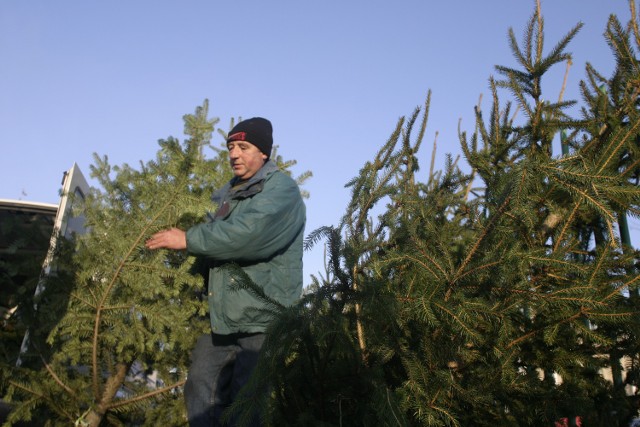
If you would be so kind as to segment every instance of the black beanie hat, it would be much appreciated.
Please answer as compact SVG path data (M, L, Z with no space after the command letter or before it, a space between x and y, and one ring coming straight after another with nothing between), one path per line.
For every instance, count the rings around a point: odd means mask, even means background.
M229 133L227 139L227 143L234 141L246 141L254 145L263 153L270 157L273 142L272 131L272 126L269 120L259 117L255 117L239 122Z

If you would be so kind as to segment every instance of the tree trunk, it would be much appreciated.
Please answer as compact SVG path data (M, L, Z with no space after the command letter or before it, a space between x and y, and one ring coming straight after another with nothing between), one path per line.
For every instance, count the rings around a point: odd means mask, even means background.
M124 382L125 377L129 367L127 364L121 363L117 365L115 374L108 379L100 401L87 415L85 419L86 425L90 427L98 427L105 415L118 390Z

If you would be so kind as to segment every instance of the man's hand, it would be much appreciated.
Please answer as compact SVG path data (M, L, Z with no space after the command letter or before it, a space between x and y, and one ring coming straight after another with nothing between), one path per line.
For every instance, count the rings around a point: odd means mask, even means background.
M184 231L177 228L173 228L164 230L157 233L152 236L145 242L145 246L149 249L162 249L162 248L178 250L182 250L187 248L186 239L186 234Z

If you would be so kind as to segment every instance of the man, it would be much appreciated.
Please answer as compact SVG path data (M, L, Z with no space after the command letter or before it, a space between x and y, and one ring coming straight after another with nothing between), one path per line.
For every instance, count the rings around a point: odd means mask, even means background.
M263 118L256 117L238 123L230 132L226 142L234 177L228 184L216 192L212 198L219 208L210 222L194 226L185 232L175 228L156 233L145 244L150 249L184 249L197 256L206 257L210 265L208 288L208 298L212 332L199 338L192 355L192 362L185 387L185 397L190 426L220 425L222 412L232 402L239 390L247 381L256 363L270 318L262 309L266 307L264 301L249 291L232 286L234 279L223 266L229 263L238 264L252 280L263 289L267 296L285 305L291 305L300 297L302 286L302 246L305 221L305 208L297 184L269 159L273 142L271 122Z

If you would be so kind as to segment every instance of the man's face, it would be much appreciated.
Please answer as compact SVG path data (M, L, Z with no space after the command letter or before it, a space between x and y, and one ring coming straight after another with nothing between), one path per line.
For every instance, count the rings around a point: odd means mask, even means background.
M268 156L263 153L254 145L246 141L232 141L227 144L229 152L230 164L235 176L243 180L251 178L264 164Z

